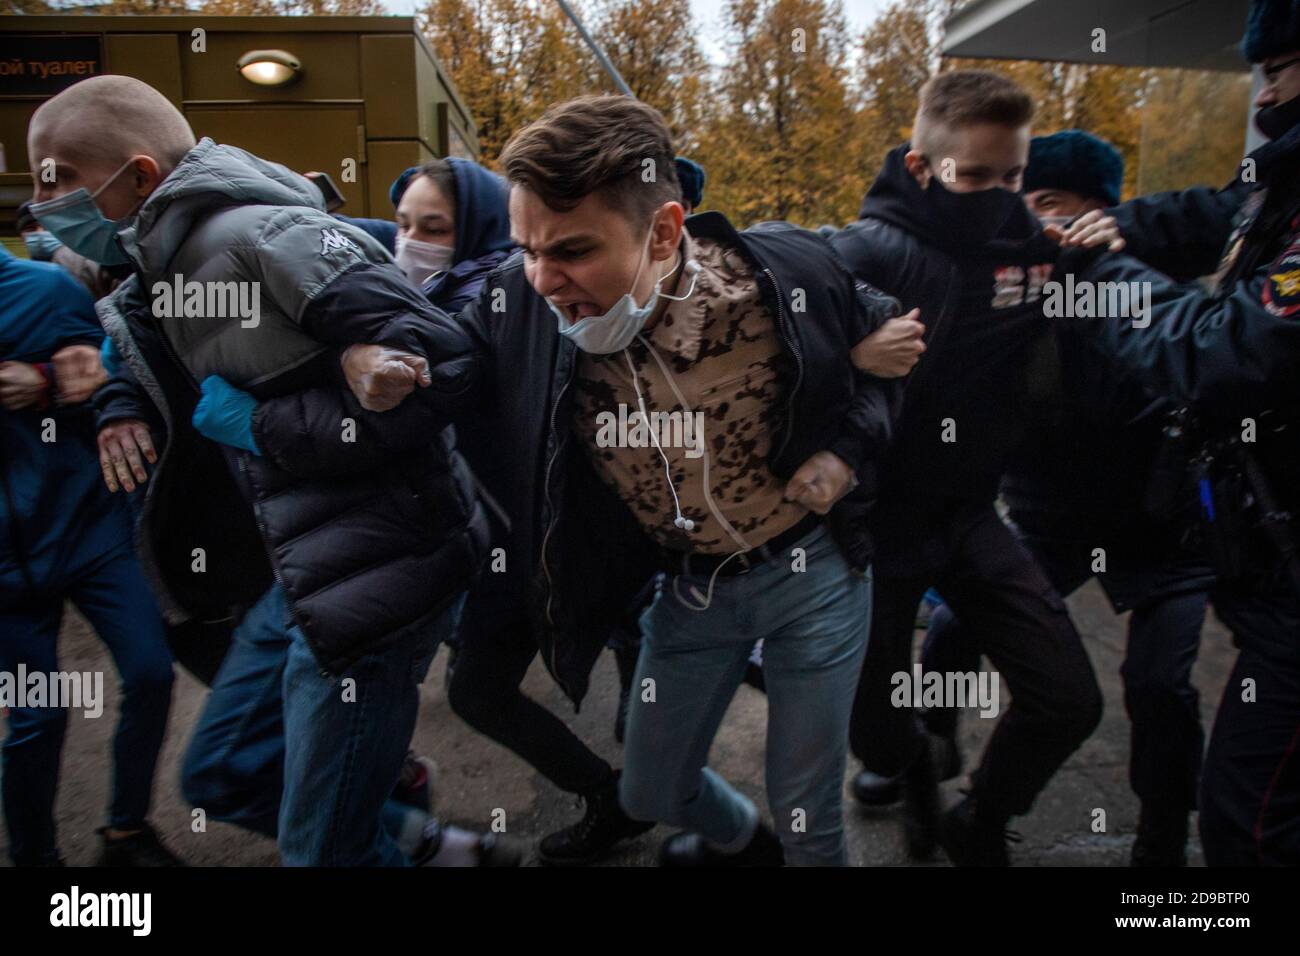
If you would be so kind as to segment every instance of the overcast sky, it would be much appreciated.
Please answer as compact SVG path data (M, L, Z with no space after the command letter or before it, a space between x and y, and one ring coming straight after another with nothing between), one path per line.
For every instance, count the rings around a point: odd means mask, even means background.
M721 58L723 51L721 45L713 39L721 32L710 28L719 24L725 0L690 0L701 29L701 44L707 55L716 60ZM843 7L852 33L857 33L874 19L877 12L887 4L889 0L843 0ZM423 0L381 0L393 14L410 15Z

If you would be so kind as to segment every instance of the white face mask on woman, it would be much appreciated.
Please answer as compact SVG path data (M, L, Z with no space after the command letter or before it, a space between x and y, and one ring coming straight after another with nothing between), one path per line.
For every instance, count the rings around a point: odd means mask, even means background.
M415 286L420 287L432 276L447 270L451 266L454 250L451 246L415 240L399 235L396 240L396 262Z

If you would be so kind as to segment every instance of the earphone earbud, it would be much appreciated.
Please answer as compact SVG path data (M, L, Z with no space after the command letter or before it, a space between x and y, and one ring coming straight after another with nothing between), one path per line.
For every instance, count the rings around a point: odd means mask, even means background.
M739 555L751 550L750 546L726 519L711 496L709 480L710 458L705 445L703 457L703 489L705 502L715 519L740 548L715 568L709 579L707 594L701 595L697 588L692 588L696 603L692 604L682 599L678 589L678 578L673 576L672 587L679 602L692 610L703 611L710 607L716 578L724 565ZM669 461L660 444L656 430L650 430L651 438L664 464L664 472L673 501L676 514L673 526L688 532L695 530L696 522L682 515L679 498L672 477ZM650 342L639 333L638 338L658 365L675 396L687 415L695 414L686 400L667 365ZM640 413L645 419L649 418L636 371L625 349L623 353L630 374ZM687 260L685 271L693 275L701 270L694 260ZM693 278L691 292L695 288Z
M674 296L658 290L658 285L656 285L656 295L673 302L685 301L691 297L694 293L698 277L703 269L695 259L687 259L682 266L683 274L690 277L690 284L686 293L681 296ZM677 271L675 266L673 271Z

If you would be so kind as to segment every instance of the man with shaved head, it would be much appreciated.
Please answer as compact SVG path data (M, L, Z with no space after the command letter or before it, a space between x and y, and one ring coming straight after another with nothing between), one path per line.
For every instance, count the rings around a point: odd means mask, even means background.
M77 83L41 106L32 117L27 138L32 159L55 160L54 180L46 181L43 167L32 166L36 178L35 201L45 200L79 187L107 187L97 199L107 218L118 219L130 213L181 161L197 142L187 120L169 100L150 86L132 77L107 75ZM133 173L115 178L129 164Z
M100 76L77 83L43 105L31 121L28 145L35 186L32 214L64 244L102 265L127 267L132 275L96 307L121 364L116 376L98 392L101 465L111 491L148 484L137 539L159 601L171 622L241 620L186 761L186 792L213 815L276 836L285 865L397 865L435 853L446 834L433 830L402 848L380 822L399 776L418 706L418 688L458 598L479 566L487 528L472 477L455 452L446 421L469 385L468 339L446 314L432 307L370 235L325 213L320 193L307 179L239 149L195 139L182 113L154 88L127 76ZM382 413L365 410L344 387L339 355L359 342L400 349L406 378L422 385L398 408ZM238 788L243 799L216 806Z

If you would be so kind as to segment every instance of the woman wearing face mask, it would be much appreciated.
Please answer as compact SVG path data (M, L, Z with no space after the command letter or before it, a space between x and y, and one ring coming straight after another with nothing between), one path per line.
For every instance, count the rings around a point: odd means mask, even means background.
M381 220L341 218L362 227L388 246L411 282L421 288L433 304L454 315L479 292L489 272L506 259L514 249L510 240L506 192L501 178L476 163L458 158L436 159L404 171L393 184L389 193L396 210L396 224Z

